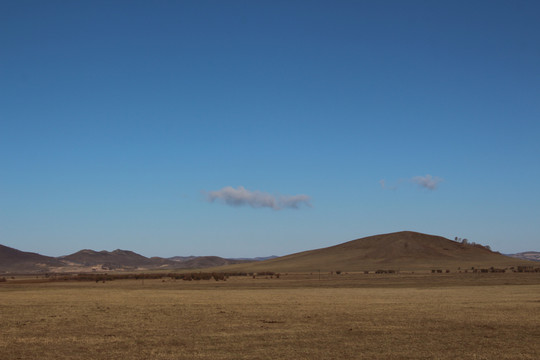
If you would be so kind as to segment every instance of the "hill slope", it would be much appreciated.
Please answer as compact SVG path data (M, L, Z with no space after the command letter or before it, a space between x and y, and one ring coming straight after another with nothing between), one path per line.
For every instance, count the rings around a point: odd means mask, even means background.
M98 251L87 249L68 255L55 258L34 253L26 252L0 245L0 273L32 273L55 272L75 272L106 271L110 270L123 271L167 269L171 270L178 269L197 269L251 262L247 260L227 259L215 256L193 256L185 257L177 256L169 259L158 257L149 258L128 250Z
M406 270L448 269L455 270L460 267L464 269L472 267L504 267L534 264L529 262L499 254L479 245L466 245L442 237L407 231L372 236L325 248L297 253L265 261L243 265L235 265L225 268L231 271L269 271L290 272L337 271L358 271L383 269Z
M44 256L36 253L22 251L12 248L6 246L0 245L0 272L46 272L50 266L63 266L63 263L57 259L53 257Z
M179 262L179 267L183 269L199 269L236 264L247 263L251 261L247 260L228 259L216 256L198 256L200 257L195 257L191 259Z
M175 261L158 258L148 258L131 251L118 249L111 252L107 251L96 251L85 249L70 255L60 257L59 259L69 263L78 264L85 266L103 266L103 268L112 269L141 268L150 268L170 265L171 266L175 265Z

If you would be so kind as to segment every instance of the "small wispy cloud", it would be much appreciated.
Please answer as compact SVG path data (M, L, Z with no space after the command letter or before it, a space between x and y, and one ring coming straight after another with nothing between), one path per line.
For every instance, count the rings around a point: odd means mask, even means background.
M236 189L230 186L228 186L219 190L209 192L205 195L209 202L219 201L231 206L250 206L254 208L270 208L274 210L280 210L288 208L295 209L299 209L301 205L303 205L311 207L310 198L309 196L301 194L297 195L282 195L278 196L259 191L251 191L246 189L242 186L238 186Z
M278 203L281 207L282 208L288 208L297 209L303 204L307 206L311 207L310 198L309 196L301 194L297 195L291 196L280 196L278 202Z
M382 189L389 190L396 190L401 182L403 181L401 180L392 185L389 185L385 179L382 179L378 181Z
M416 176L411 179L412 181L421 187L425 188L429 190L433 190L437 189L438 185L443 181L443 179L438 177L434 177L428 174L424 176Z
M424 176L416 176L412 178L408 179L401 179L396 182L395 181L393 185L389 185L387 181L384 179L379 180L379 183L382 189L389 190L394 190L398 189L403 182L408 183L412 182L423 188L430 190L436 190L438 186L443 180L442 178L432 176L428 174Z

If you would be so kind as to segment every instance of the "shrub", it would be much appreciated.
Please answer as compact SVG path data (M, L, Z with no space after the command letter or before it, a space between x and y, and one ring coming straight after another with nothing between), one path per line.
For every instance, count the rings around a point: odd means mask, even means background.
M339 275L343 272L340 270L336 270L336 274Z
M212 276L215 280L216 281L222 280L225 281L225 275L222 273L212 273Z

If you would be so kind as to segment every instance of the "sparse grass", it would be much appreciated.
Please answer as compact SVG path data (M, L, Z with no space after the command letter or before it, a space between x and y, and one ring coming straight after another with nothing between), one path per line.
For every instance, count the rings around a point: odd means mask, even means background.
M104 283L82 282L19 284L1 283L0 289L0 354L3 359L320 359L540 359L540 274L382 274L358 274L324 275L319 282L317 274L281 274L280 278L231 277L227 282L192 282L168 280L120 280Z

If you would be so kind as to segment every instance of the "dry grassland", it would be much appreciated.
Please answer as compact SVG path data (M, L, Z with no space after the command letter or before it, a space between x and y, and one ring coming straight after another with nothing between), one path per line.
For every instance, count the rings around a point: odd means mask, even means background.
M225 282L145 281L126 280L104 283L86 283L0 284L0 358L4 360L17 359L327 359L540 359L540 278L539 274L433 275L351 275L326 277L319 281L317 275L284 275L279 279L232 278Z

